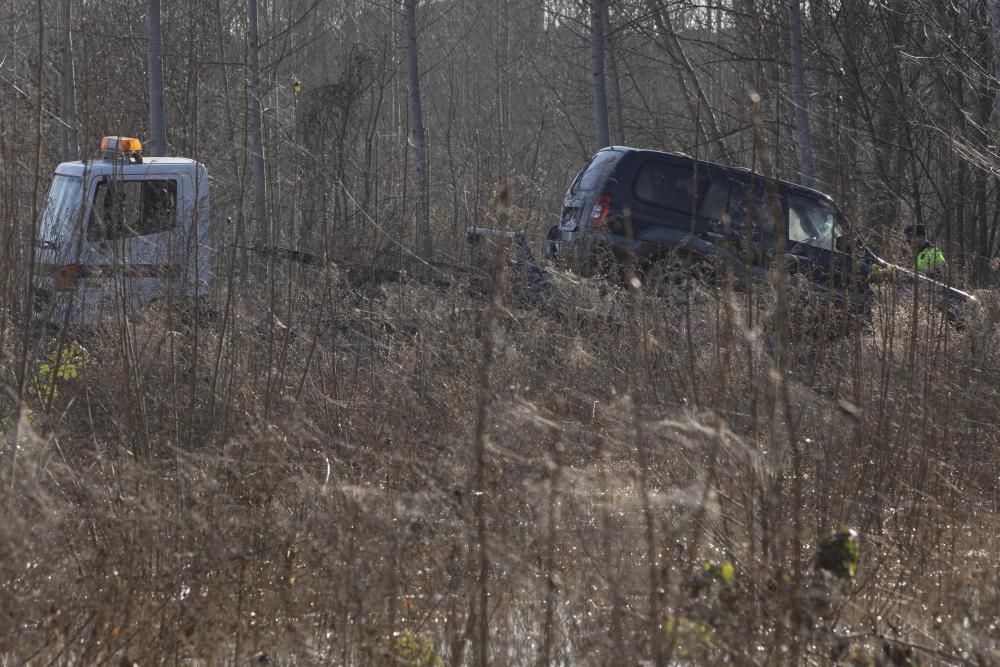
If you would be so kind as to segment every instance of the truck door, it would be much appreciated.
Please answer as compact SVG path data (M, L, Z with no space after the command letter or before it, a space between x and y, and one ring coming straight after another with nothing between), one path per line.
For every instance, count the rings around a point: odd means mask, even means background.
M134 308L159 296L168 289L178 272L175 238L179 222L177 202L180 183L178 177L170 175L144 174L97 178L93 187L86 233L86 251L81 259L80 274L84 288L92 297L91 306L102 310L123 305Z

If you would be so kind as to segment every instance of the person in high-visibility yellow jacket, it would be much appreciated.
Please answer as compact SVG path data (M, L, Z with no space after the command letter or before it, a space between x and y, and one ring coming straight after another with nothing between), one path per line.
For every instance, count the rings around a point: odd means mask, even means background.
M928 240L925 225L910 225L903 231L914 253L914 267L919 272L934 277L938 277L942 275L945 269L946 263L943 252Z

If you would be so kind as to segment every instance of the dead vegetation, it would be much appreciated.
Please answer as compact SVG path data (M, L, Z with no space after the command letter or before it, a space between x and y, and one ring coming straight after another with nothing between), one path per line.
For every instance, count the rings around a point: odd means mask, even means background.
M998 651L996 550L1000 341L994 319L958 332L935 315L900 304L838 339L792 332L775 319L773 291L759 286L749 293L697 286L672 301L563 274L559 309L524 306L507 291L499 297L486 385L480 372L488 335L482 294L462 278L445 289L410 280L355 289L331 267L294 282L293 297L261 302L260 292L234 282L232 306L194 324L159 310L68 337L87 350L74 378L57 379L52 401L31 397L17 434L8 415L1 467L5 492L0 532L0 649L4 662L91 664L114 662L462 665L486 649L494 664L918 664L994 664ZM814 566L821 541L848 527L857 531L857 571L842 578ZM823 306L804 297L788 309L795 322L823 321L805 312ZM484 460L474 455L477 414L486 414ZM12 374L14 337L7 334L3 373ZM53 338L40 342L39 361L61 344ZM482 648L481 600L487 608L488 646Z

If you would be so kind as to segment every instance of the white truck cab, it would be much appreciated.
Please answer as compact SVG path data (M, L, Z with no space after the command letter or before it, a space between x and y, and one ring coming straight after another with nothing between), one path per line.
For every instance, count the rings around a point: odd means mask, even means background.
M111 136L101 140L101 159L61 163L57 168L44 207L35 244L36 256L34 318L54 324L90 325L117 313L124 313L155 300L180 297L207 297L210 277L209 194L208 174L204 165L186 158L143 157L141 143L135 138Z

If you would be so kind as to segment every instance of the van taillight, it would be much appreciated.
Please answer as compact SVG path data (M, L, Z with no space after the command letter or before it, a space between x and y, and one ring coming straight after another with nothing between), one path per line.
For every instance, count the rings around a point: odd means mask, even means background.
M78 275L78 265L73 265L57 266L54 271L54 289L57 291L67 291L75 289Z
M612 201L610 195L604 194L599 197L595 202L592 210L591 217L590 226L594 228L603 228L606 224L611 208Z

